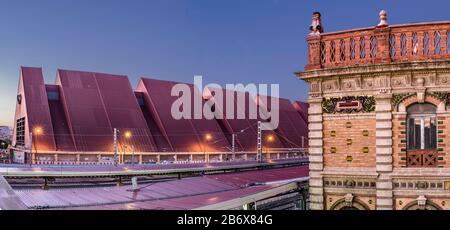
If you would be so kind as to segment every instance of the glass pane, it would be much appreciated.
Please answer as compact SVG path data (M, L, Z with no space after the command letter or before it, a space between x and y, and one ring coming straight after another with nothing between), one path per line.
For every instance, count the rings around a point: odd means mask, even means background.
M431 118L430 129L430 144L429 149L436 149L437 147L437 135L436 120L435 118Z
M408 119L408 149L414 149L415 138L414 137L414 120L415 119L412 118Z
M421 149L421 119L414 119L414 149Z
M425 118L424 121L424 135L425 141L424 139L425 145L425 149L430 149L431 147L431 119L429 118Z
M422 114L426 113L431 114L435 114L436 112L436 106L432 104L428 103L423 103L425 104L414 104L410 106L407 108L407 112L409 115L414 114Z

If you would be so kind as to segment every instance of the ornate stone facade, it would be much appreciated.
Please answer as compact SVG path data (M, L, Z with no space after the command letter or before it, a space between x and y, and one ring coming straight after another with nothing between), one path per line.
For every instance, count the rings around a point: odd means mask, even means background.
M446 137L450 130L450 109L449 105L450 81L450 22L426 23L392 26L388 25L386 12L380 12L380 23L377 27L330 33L312 33L308 36L309 62L304 71L295 74L310 85L309 100L310 191L311 209L376 209L380 210L431 209L450 209L450 138ZM435 110L430 116L428 111L420 111L427 106L421 105L429 105ZM320 21L319 14L314 14L314 21ZM414 120L424 114L431 117ZM416 104L418 109L412 111Z

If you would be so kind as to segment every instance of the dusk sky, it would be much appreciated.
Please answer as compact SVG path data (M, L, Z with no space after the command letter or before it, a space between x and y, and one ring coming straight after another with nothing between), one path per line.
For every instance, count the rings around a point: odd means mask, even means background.
M194 75L203 75L205 82L222 84L246 83L280 83L281 96L294 100L306 100L307 86L292 73L303 70L306 63L307 53L305 38L308 33L312 12L321 11L325 31L332 31L374 26L379 22L378 12L382 9L387 10L389 24L397 24L414 22L450 20L450 3L446 1L327 1L275 0L76 0L0 0L0 125L12 126L13 122L20 66L43 67L47 84L54 84L57 68L128 75L134 88L141 76L192 83Z

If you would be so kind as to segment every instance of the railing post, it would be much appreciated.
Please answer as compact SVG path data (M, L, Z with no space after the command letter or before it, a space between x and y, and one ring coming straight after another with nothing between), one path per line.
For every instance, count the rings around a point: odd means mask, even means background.
M377 41L377 52L376 56L374 60L374 63L384 63L382 64L390 63L391 61L389 47L390 27L377 27L374 31L374 36L376 37Z
M308 63L305 67L305 70L317 69L321 69L320 52L320 46L321 36L319 35L309 35L307 39L308 47Z
M448 44L446 44L450 41L447 41L448 35L447 36L447 31L445 30L441 30L439 31L440 33L440 41L441 55L445 55L448 54Z

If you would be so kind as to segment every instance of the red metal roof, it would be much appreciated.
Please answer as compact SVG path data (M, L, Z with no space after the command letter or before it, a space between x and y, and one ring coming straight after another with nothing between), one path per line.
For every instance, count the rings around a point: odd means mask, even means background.
M41 68L22 67L19 85L19 92L25 103L16 105L16 119L26 118L25 142L29 144L29 133L35 127L39 127L44 131L32 145L41 151L50 150L88 152L113 152L113 129L118 128L123 132L130 131L133 138L127 139L119 135L119 151L128 146L138 152L224 152L231 151L232 132L236 134L236 151L256 151L256 122L262 118L251 118L249 113L250 107L256 107L256 100L249 93L223 90L224 100L223 109L215 105L216 113L224 114L224 119L194 119L194 104L190 109L191 119L174 120L171 113L172 105L179 97L170 95L172 88L177 82L149 79L142 79L134 92L126 76L99 73L63 70L58 70L55 85L45 85ZM263 138L270 135L283 137L270 142L264 141L264 148L288 148L299 147L302 142L300 136L304 135L308 124L298 118L287 99L280 99L280 127L277 132L265 131ZM231 101L235 111L233 118L226 117L227 111L226 104ZM194 102L194 94L201 98L201 93L191 84L186 84L191 91L191 98ZM240 112L244 112L244 119L237 117ZM230 92L234 95L234 98L227 98ZM203 107L207 101L201 99ZM18 132L15 128L14 135Z
M119 143L134 146L136 151L154 151L156 149L149 131L146 127L145 120L141 113L130 84L127 77L123 76L95 73L63 70L62 70L58 70L57 83L61 88L64 105L67 111L67 117L75 142L75 146L78 151L112 151L113 147L112 143L113 129L118 127L122 132L129 131L133 132L133 143L129 143L125 138L120 138Z
M115 187L79 188L43 190L39 189L23 190L16 190L17 195L25 204L28 208L37 208L41 207L63 209L192 209L256 193L272 188L277 185L273 185L245 186L252 182L258 182L265 183L300 178L308 176L308 166L300 166L291 168L275 169L258 171L196 177L151 184L141 184L139 192L130 192L131 186Z
M177 120L173 118L171 111L172 105L179 97L177 96L171 96L171 89L178 83L169 81L150 79L142 79L139 83L136 91L145 93L148 97L146 102L151 111L154 111L154 119L160 130L172 147L176 151L194 151L198 152L207 151L227 151L222 147L230 147L230 145L221 129L215 120L209 120L204 118L198 119L194 119L194 105L192 102L190 114L192 119L183 119ZM201 94L190 84L186 84L191 92L190 98L193 103L195 95L202 98ZM206 135L210 135L212 139L206 140ZM205 101L202 100L202 107Z
M293 104L294 108L298 111L305 122L308 123L308 112L309 104L304 102L296 101Z
M48 101L41 68L21 67L21 75L19 83L19 93L22 97L22 104L16 107L16 119L22 118L22 116L26 118L26 126L25 135L27 139L30 132L34 132L34 129L39 128L42 130L42 134L38 137L34 134L33 138L38 138L39 141L34 140L33 146L39 149L55 149L55 142L53 136L53 130Z

